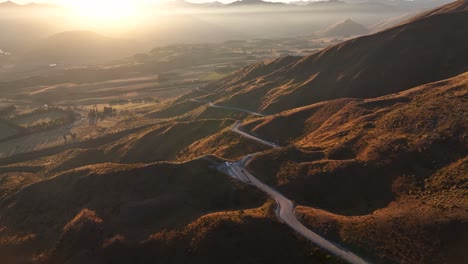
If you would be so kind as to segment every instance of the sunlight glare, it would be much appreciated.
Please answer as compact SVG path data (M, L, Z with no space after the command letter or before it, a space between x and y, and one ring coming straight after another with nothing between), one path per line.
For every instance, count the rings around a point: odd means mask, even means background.
M72 10L72 12L79 16L86 18L97 20L117 20L131 17L136 15L138 7L137 1L127 0L67 0L67 4Z

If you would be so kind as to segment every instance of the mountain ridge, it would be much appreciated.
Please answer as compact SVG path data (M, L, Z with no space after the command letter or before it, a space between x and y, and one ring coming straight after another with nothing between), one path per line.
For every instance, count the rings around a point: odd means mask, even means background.
M457 75L467 70L467 52L465 48L468 44L468 40L460 37L468 34L468 29L458 26L467 22L467 11L455 12L447 12L406 22L400 25L375 34L361 37L330 47L306 57L287 57L261 63L247 67L218 81L206 85L204 89L212 91L218 103L266 113L272 113L321 101L346 97L374 97L407 89L421 84L446 78ZM432 34L424 33L427 28L432 28ZM448 27L455 29L450 31L444 30ZM463 4L467 1L458 1L457 4ZM424 49L419 48L421 43L425 45ZM431 56L425 55L431 50ZM402 65L395 68L391 65ZM443 38L447 42L440 42ZM400 63L404 59L406 63Z

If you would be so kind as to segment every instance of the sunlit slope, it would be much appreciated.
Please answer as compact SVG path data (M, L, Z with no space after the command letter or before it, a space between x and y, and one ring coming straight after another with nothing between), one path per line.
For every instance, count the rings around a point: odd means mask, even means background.
M467 104L465 100L468 86L468 73L453 78L421 86L407 91L378 98L362 100L356 99L338 100L316 104L276 115L247 122L242 128L267 140L275 140L282 145L291 145L281 150L276 150L254 159L251 166L259 175L272 184L281 186L289 190L291 196L317 206L339 211L364 211L374 209L375 203L384 204L391 200L392 194L391 184L397 176L410 175L425 178L441 166L457 160L467 153L468 147L465 132L467 128L463 118ZM301 186L306 183L307 188L288 189L291 184L297 187ZM331 192L337 195L324 195ZM286 126L291 130L283 131ZM333 188L327 184L334 184ZM316 181L321 184L312 184Z
M288 57L247 67L221 80L207 85L204 89L216 92L216 98L220 104L235 106L271 113L326 100L349 97L370 98L404 90L422 84L454 76L467 70L468 46L468 28L460 25L468 24L468 12L465 7L467 1L458 1L453 4L439 8L428 15L422 16L398 26L376 34L355 39L331 47L307 57Z
M213 154L225 158L239 158L252 152L257 152L266 148L262 145L241 137L230 131L235 121L231 119L203 119L189 122L185 121L178 122L174 121L163 122L152 125L145 125L129 129L122 128L124 131L74 143L31 152L0 159L0 176L5 177L11 177L12 173L25 172L29 174L21 177L27 179L31 178L39 180L43 177L49 177L56 173L84 166L108 162L133 163L164 161L184 161L193 159L201 156Z
M298 212L319 232L348 244L355 251L373 255L377 263L459 263L466 255L463 247L468 243L466 239L467 205L466 195L468 142L466 136L467 127L464 118L467 108L468 72L453 78L425 85L399 93L371 99L344 99L316 104L247 123L243 128L268 140L276 140L289 147L264 153L253 160L249 169L258 177L274 186L297 203L321 209L299 208Z

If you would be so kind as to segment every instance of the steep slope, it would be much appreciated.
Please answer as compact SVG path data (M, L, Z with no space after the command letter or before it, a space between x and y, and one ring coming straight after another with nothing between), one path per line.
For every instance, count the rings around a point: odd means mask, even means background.
M248 67L221 80L209 84L202 88L216 93L213 97L217 98L217 103L270 113L306 105L317 102L339 98L352 97L370 98L404 90L422 84L455 76L467 70L468 47L468 27L459 26L468 23L468 11L465 10L467 0L461 0L450 5L439 8L430 15L423 16L398 26L376 34L355 39L331 47L307 57L289 57Z
M422 18L426 18L434 15L450 13L466 11L468 11L468 1L464 0L458 0L443 6L426 12L420 15L415 17L413 20L421 19Z
M344 243L350 248L364 252L369 252L375 256L379 263L463 263L468 256L465 250L468 244L468 218L467 214L468 202L466 198L468 194L468 159L464 158L438 171L421 185L408 187L400 193L398 199L387 207L364 216L348 217L306 207L297 207L297 212L310 227L317 230L328 236Z
M378 263L458 263L467 256L463 248L467 243L468 203L466 196L468 142L466 132L468 128L465 120L468 107L468 72L453 78L421 86L402 92L373 99L344 99L320 103L249 122L242 128L267 140L277 140L282 146L290 143L289 147L264 153L255 158L248 168L257 176L300 204L322 209L329 212L300 207L299 212L319 232L347 243L355 251L373 255ZM461 235L453 230L460 230Z
M1 259L18 259L53 248L60 238L63 231L67 231L67 223L85 208L93 211L100 217L107 220L105 227L108 235L116 231L131 240L142 240L151 234L166 228L177 228L187 224L206 213L257 206L259 206L265 201L262 195L252 189L235 184L227 177L218 173L209 167L217 160L207 158L179 164L169 163L160 163L141 165L102 164L84 167L60 173L49 179L26 185L18 191L1 200L0 207L0 249ZM75 255L80 253L79 247L70 249ZM91 214L85 212L87 218ZM22 252L19 256L14 252Z
M293 197L329 210L352 213L365 213L378 207L377 203L384 205L392 199L391 183L400 175L415 175L421 179L427 177L440 167L459 159L468 153L468 147L466 139L466 122L463 121L467 107L468 72L451 79L425 85L397 94L367 100L351 99L325 102L272 116L251 121L244 125L243 129L271 141L277 141L281 145L292 144L289 148L273 151L257 158L251 163L251 168L266 181L285 189ZM291 127L292 132L275 133L285 126ZM356 200L350 199L355 191L360 190ZM324 192L330 193L331 188L336 195L320 195ZM307 188L294 189L306 183ZM313 185L314 181L323 181L318 185ZM352 180L352 185L343 184ZM266 169L264 164L271 164Z
M404 22L410 19L413 19L417 14L418 16L419 12L410 12L402 15L398 15L398 16L387 19L385 19L370 26L369 25L369 30L374 33L384 30L388 29Z
M367 34L369 31L366 27L362 25L357 23L350 19L346 19L348 20L343 21L331 26L330 27L319 32L317 32L317 35L323 37L347 37Z
M116 234L110 237L105 237L98 235L106 231L106 223L107 219L89 210L84 210L68 223L65 229L60 242L51 253L42 256L42 263L62 263L67 260L71 262L92 263L175 263L219 263L219 261L226 263L282 263L286 262L301 263L340 263L339 261L315 248L311 248L306 241L300 240L284 226L274 219L274 211L271 202L262 207L255 209L208 214L187 225L182 228L157 232L140 241L133 241L121 234ZM75 250L70 249L79 249L80 254ZM87 232L89 230L95 231L93 233Z

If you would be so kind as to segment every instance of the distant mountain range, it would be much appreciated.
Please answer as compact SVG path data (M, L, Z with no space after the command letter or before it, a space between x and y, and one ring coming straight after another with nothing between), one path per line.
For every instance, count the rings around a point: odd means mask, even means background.
M313 103L345 97L375 97L399 91L422 84L456 75L468 70L466 59L468 55L465 41L460 41L460 36L468 35L467 28L459 26L466 23L466 2L458 2L457 5L450 5L419 16L398 26L376 34L351 40L306 57L285 57L251 66L209 85L206 89L217 93L217 103L248 109L259 112L272 113ZM322 34L336 35L345 34L343 30L353 29L355 33L365 34L367 30L349 19L322 32ZM275 91L269 90L272 86L277 87ZM427 56L427 50L431 50L431 56ZM429 27L431 34L426 33Z
M224 4L218 1L201 3L193 3L183 0L176 0L157 4L167 8L220 8L233 7L256 6L265 6L281 8L283 7L318 8L347 8L371 10L382 11L392 11L401 9L404 10L409 9L413 10L416 9L429 8L451 2L450 0L378 0L374 1L350 0L335 0L313 1L294 1L289 3L277 2L272 2L260 0L240 0L230 3ZM56 5L48 4L41 4L32 2L27 4L21 5L11 1L0 3L0 8L46 8L57 7Z
M255 188L281 193L294 208L287 214L335 245L357 252L371 263L466 263L467 229L468 150L466 113L468 88L468 23L468 0L461 0L418 15L383 31L349 40L303 57L287 56L248 66L219 80L199 86L195 83L190 92L126 116L122 114L114 118L102 117L102 126L93 130L87 124L85 114L87 109L80 98L112 100L120 95L106 96L123 88L120 84L139 84L140 78L123 80L121 75L108 82L76 83L66 75L60 75L61 82L56 86L42 83L54 79L46 75L0 83L1 91L21 106L29 101L41 107L43 99L83 114L73 126L78 135L76 140L0 159L0 258L3 263L15 264L102 263L124 264L169 263L173 264L306 263L343 263L339 259L302 238L281 221L284 208ZM31 42L34 53L46 58L50 56L100 56L99 52L118 51L115 40L87 31L72 31L58 34L38 42ZM365 31L356 22L346 20L325 30L324 34L344 34L342 30ZM7 144L20 149L33 143L29 134ZM44 132L59 137L71 129L64 127ZM131 94L143 91L140 87L131 86ZM71 98L70 103L60 103L63 95ZM103 72L91 70L92 79ZM90 45L98 48L93 54L87 50ZM235 180L244 177L250 184ZM44 141L41 131L37 142ZM273 142L273 149L263 143Z
M12 8L45 8L58 7L56 6L51 4L47 4L31 2L23 5L15 3L16 2L10 1L7 1L0 3L0 8L7 8L5 9Z
M263 5L276 6L283 6L287 4L280 2L271 2L260 0L239 0L226 5L227 6L254 6L259 5L259 6Z

